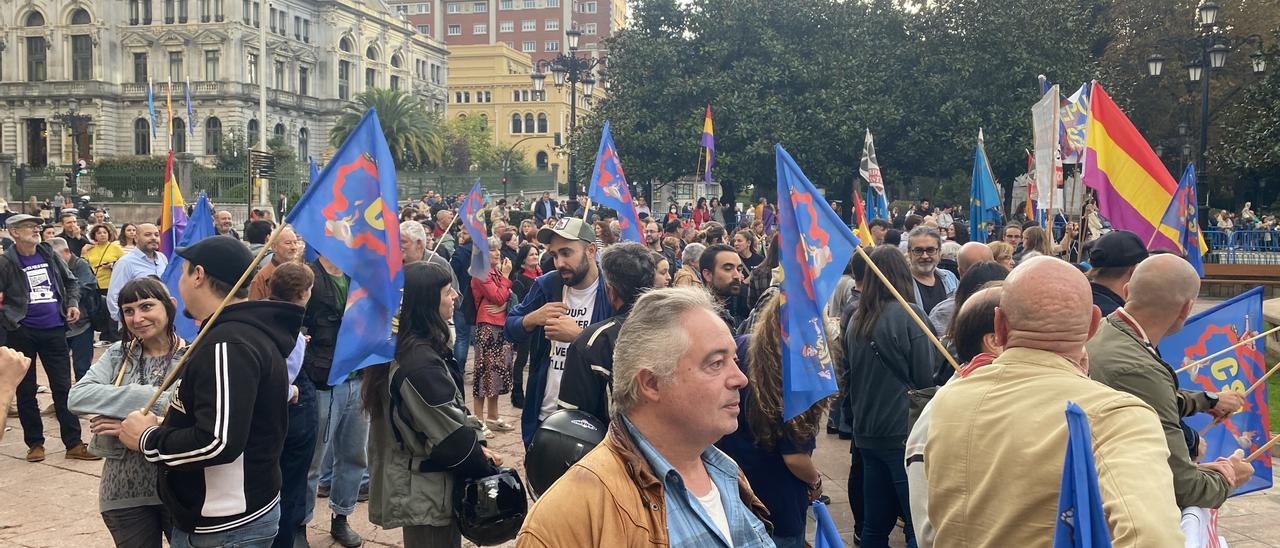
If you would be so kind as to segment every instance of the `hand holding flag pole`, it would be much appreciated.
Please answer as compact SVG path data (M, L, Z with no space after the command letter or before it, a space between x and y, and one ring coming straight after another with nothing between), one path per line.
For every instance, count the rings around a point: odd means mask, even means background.
M286 225L282 224L276 227L252 261L215 310L201 325L200 331L188 347L188 350L171 369L144 407L139 410L144 415L148 414L166 389L171 385L190 357L195 354L195 349L230 301L254 272L256 267L264 257L268 249L272 248L275 241Z
M960 366L933 332L916 313L906 300L887 278L860 245L855 251L862 256L868 266L880 281L891 293L903 308L930 340L933 345L954 369L960 371Z
M1231 351L1241 346L1248 344L1272 334L1280 331L1280 325L1267 331L1240 341L1230 346L1210 355L1190 363L1176 370L1175 373L1181 373L1188 370L1202 366L1215 358Z
M1266 380L1280 369L1280 360L1273 367L1260 377L1246 390L1240 396L1246 397L1263 384ZM1198 432L1202 436L1213 427L1228 420L1227 416L1213 418L1214 419Z

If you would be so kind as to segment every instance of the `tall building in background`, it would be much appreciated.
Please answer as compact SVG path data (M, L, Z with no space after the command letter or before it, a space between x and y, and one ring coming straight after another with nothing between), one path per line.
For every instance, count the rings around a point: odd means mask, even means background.
M604 38L621 29L626 23L626 0L388 0L389 4L417 30L451 46L504 44L517 51L529 55L534 62L555 57L565 49L564 32L576 25L583 33L580 50L599 51Z

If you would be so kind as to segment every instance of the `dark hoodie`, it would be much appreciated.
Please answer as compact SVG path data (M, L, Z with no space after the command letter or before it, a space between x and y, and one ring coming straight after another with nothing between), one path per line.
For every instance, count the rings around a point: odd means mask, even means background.
M279 462L287 427L287 373L285 359L295 346L305 310L294 304L271 301L252 301L228 305L197 346L190 350L162 424L143 432L140 443L145 459L160 465L159 495L180 530L197 534L219 533L241 527L268 513L278 504L281 481Z

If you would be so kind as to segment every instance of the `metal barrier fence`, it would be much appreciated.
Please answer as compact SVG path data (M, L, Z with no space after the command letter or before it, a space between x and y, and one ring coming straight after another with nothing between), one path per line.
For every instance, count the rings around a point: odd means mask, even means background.
M1210 248L1205 262L1219 264L1274 265L1280 265L1280 231L1266 230L1231 231L1205 230L1203 234Z

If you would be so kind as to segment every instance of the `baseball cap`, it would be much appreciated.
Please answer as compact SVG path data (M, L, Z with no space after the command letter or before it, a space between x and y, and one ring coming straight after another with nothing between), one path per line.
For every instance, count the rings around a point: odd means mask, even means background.
M1092 268L1107 267L1118 267L1122 268L1134 266L1147 258L1149 254L1141 239L1134 233L1127 231L1117 230L1104 235L1095 241L1089 255L1089 263Z
M16 214L9 217L5 222L6 228L13 228L24 222L31 222L38 225L43 223L42 219L28 214Z
M537 234L538 241L545 245L550 243L553 237L557 235L569 240L583 241L590 243L595 241L596 236L593 227L579 218L573 217L565 217L558 220L553 226L541 228Z
M194 265L202 266L211 277L232 286L238 281L245 271L250 269L254 258L246 246L237 239L225 236L214 236L202 240L192 245L175 249L175 253Z

